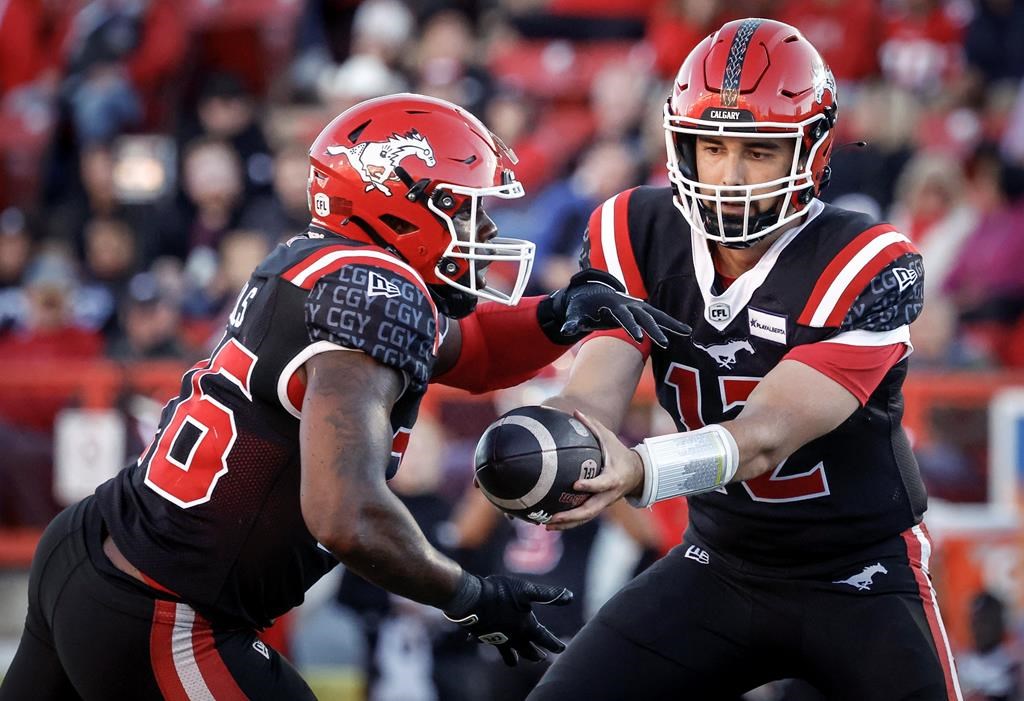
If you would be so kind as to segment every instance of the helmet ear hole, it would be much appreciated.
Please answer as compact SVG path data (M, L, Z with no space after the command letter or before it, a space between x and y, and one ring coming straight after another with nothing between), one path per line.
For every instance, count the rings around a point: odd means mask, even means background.
M420 229L417 226L410 222L394 215L385 213L380 215L378 218L383 224L387 226L400 236L414 233Z

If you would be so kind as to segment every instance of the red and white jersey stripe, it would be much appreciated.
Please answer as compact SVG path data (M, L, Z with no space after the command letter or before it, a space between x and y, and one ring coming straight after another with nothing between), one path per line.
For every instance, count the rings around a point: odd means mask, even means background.
M891 225L883 224L868 229L852 240L830 263L819 278L798 320L801 325L816 327L839 327L857 298L873 278L888 265L902 255L916 253L916 249L906 236L896 230Z
M634 297L645 299L648 295L635 258L629 231L628 218L629 199L636 188L622 192L606 201L591 215L588 226L588 235L590 243L590 263L595 268L607 271L624 285L628 294Z
M281 277L299 287L311 289L317 280L323 276L335 271L348 264L359 263L386 268L413 280L429 298L429 291L421 275L413 268L406 263L382 251L360 249L356 250L349 246L338 245L322 248L287 270Z

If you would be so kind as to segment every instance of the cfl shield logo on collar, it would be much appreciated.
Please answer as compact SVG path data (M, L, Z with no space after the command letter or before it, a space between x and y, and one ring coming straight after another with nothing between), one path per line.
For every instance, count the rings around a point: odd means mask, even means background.
M708 319L711 321L717 321L719 322L728 320L731 316L731 309L729 305L725 303L714 303L708 307Z
M433 149L425 137L414 130L402 134L394 133L384 142L362 142L350 148L342 146L328 146L327 153L333 156L344 154L352 167L358 172L363 182L367 184L364 190L368 192L375 189L389 197L393 194L387 183L400 181L395 170L406 157L417 157L432 168L436 163Z
M252 648L268 660L270 659L269 651L266 645L261 640L257 640L252 643Z

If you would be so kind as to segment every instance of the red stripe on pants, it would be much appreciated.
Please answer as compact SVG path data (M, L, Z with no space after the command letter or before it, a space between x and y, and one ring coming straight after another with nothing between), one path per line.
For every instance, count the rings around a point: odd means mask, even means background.
M176 603L156 599L150 635L150 659L159 690L167 701L190 701L180 680L174 663L172 639L176 615Z
M901 534L906 544L911 567L916 581L933 642L943 673L946 684L947 698L951 701L958 701L962 699L952 665L952 656L943 628L933 590L922 559L922 544L914 530L919 527L921 537L928 539L927 532L923 525L905 531Z
M248 696L241 691L235 679L226 666L216 646L211 627L208 621L196 614L192 635L193 652L203 678L207 686L218 701L247 701ZM254 649L253 654L259 656Z

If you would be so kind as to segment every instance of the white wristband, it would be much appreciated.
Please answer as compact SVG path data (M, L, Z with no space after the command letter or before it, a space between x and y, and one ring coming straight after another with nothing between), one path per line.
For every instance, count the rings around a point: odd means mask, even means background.
M642 493L639 498L627 497L628 503L639 508L647 507L656 502L675 497L711 491L729 482L735 475L739 466L738 447L731 433L721 425L713 424L698 430L648 438L633 448L641 457L644 469L644 480Z

